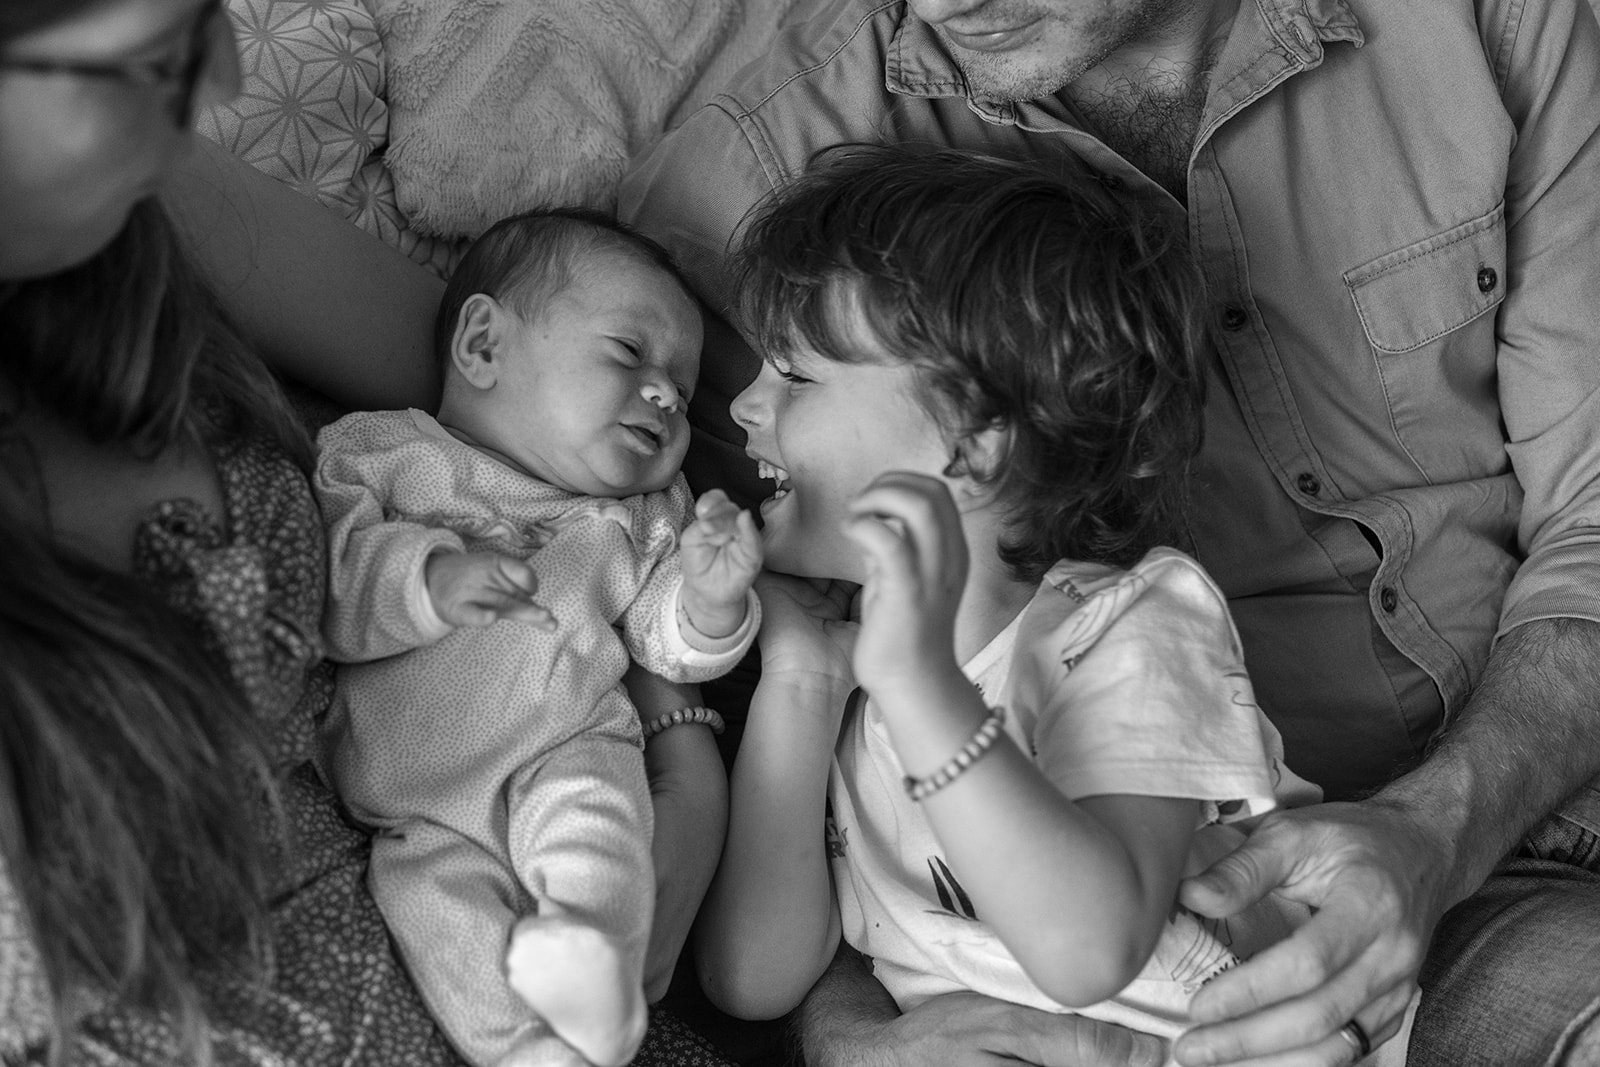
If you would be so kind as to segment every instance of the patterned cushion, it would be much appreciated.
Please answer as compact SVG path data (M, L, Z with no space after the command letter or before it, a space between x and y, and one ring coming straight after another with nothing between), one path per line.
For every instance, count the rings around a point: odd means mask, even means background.
M200 113L197 130L264 172L288 184L398 248L415 261L442 275L459 255L458 243L413 234L399 209L382 154L389 138L380 43L370 12L360 0L227 0L238 40L243 85L238 98Z

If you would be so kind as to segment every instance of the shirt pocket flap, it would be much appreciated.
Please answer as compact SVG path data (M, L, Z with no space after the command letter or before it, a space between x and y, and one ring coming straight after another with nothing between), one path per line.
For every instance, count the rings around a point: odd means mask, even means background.
M1503 300L1507 283L1503 201L1483 216L1373 260L1342 275L1372 348L1393 355L1412 351L1438 339L1495 307Z

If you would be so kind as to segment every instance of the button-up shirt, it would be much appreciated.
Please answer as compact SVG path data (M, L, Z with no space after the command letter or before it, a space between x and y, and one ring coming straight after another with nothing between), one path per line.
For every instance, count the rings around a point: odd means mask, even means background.
M1212 70L1181 204L1089 132L1064 98L1005 104L975 98L937 36L899 2L836 0L784 33L771 51L640 161L622 187L621 213L674 250L710 311L732 320L726 250L748 208L803 169L813 152L840 141L917 140L1041 159L1072 152L1110 180L1182 218L1214 312L1205 444L1193 468L1188 544L1229 596L1261 703L1285 737L1289 764L1336 797L1374 786L1420 759L1429 737L1465 703L1497 634L1534 619L1600 617L1600 32L1587 0L1434 0L1245 0ZM728 485L748 500L762 494L726 406L759 367L735 331L713 322L695 404L691 483Z

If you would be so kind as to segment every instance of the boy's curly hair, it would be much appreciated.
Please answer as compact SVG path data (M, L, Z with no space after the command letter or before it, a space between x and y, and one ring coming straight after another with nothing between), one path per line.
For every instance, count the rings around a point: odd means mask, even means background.
M952 469L992 487L1007 519L999 554L1020 580L1037 581L1059 558L1127 565L1180 532L1183 473L1200 440L1203 393L1199 280L1179 229L1131 200L1112 196L1082 165L1068 158L1052 164L909 146L847 145L821 152L806 172L767 201L745 225L736 262L741 314L758 344L771 357L804 348L833 360L860 361L876 348L916 366L922 402L953 443ZM969 446L974 435L991 428L1004 431L1001 454L981 460ZM863 324L877 344L861 344Z

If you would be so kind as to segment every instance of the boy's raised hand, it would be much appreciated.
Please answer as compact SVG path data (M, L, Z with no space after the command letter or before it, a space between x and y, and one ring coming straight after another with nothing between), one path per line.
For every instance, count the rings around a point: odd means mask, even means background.
M747 593L761 569L763 554L759 534L748 511L738 508L720 488L704 493L696 503L694 519L680 537L680 552L683 580L682 605L695 629L708 637L719 638L734 633L744 621Z
M864 553L866 574L862 595L861 628L855 644L854 664L857 680L877 699L947 677L962 678L954 653L954 624L968 569L968 551L958 511L946 485L934 477L905 471L892 471L879 476L851 502L845 533Z
M426 587L435 612L441 620L452 626L486 627L501 619L516 619L549 631L556 628L558 622L549 610L534 599L538 584L536 571L524 561L493 553L465 553L447 551L433 553L426 561L424 575Z

